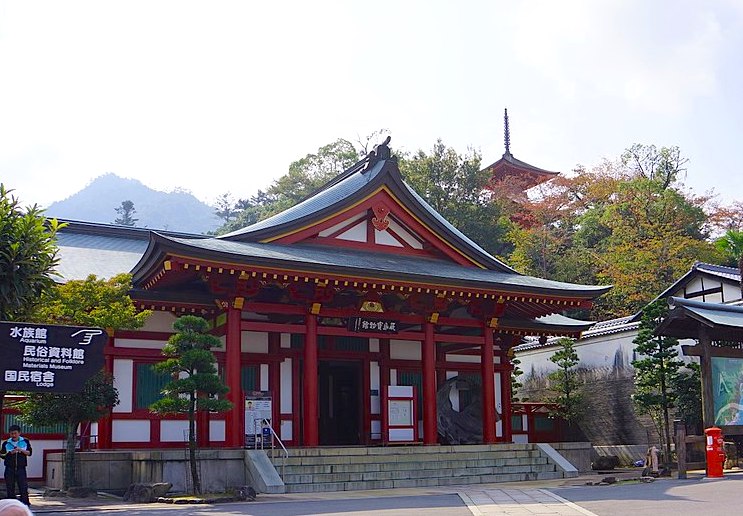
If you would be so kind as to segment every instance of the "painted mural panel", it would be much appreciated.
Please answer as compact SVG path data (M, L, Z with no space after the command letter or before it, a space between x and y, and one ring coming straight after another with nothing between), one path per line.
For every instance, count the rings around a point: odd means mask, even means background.
M712 378L715 425L721 426L730 425L743 425L743 359L716 357L712 357Z

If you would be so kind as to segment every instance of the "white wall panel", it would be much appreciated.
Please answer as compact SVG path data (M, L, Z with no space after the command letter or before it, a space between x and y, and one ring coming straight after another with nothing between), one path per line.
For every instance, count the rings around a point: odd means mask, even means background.
M215 442L226 441L226 425L224 420L210 420L209 423L210 441Z
M161 340L134 339L132 338L115 338L114 345L117 348L125 348L148 349L162 349L166 342Z
M160 311L153 311L152 315L147 319L142 329L143 331L164 332L173 333L173 324L177 318L172 312Z
M291 414L293 410L292 403L292 359L287 357L280 365L281 392L280 405L280 410L281 414ZM284 439L283 434L282 435L282 439Z
M260 382L259 389L262 391L269 391L269 368L268 364L260 364ZM272 395L276 395L273 392Z
M176 420L160 420L160 438L162 442L181 442L186 443L188 436L188 421Z
M372 361L370 364L370 388L373 392L375 390L379 393L376 395L370 395L371 403L371 414L380 414L381 406L380 374L380 370L378 362Z
M266 332L243 331L241 334L241 352L260 353L264 354L268 352L268 333Z
M119 402L111 411L115 413L128 413L132 412L133 406L133 361L130 359L114 359L113 364L114 386L118 390Z
M112 425L112 442L150 442L150 420L113 420Z
M293 425L292 421L282 420L280 427L280 432L281 440L285 442L293 439Z
M421 342L417 341L397 340L390 340L390 356L392 359L407 360L421 360Z

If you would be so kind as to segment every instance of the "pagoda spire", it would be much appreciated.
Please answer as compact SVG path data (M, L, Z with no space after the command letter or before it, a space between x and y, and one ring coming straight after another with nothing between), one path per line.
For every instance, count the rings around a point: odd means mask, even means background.
M504 155L510 155L510 136L509 121L508 117L507 108L504 108L504 135L505 151Z

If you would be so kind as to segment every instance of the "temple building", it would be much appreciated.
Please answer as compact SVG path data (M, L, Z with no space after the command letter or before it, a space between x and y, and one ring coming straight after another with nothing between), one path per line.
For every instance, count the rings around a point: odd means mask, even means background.
M440 442L436 392L450 377L474 378L481 387L481 430L476 439L483 443L512 442L510 349L525 336L577 336L593 324L560 315L567 310L588 307L610 287L570 284L521 275L491 255L450 224L403 181L387 140L363 159L294 207L253 225L220 237L205 237L86 223L72 223L60 233L60 274L66 279L80 279L93 272L104 278L126 270L133 273L132 297L140 308L154 311L143 330L116 332L106 350L106 367L114 376L121 403L95 429L98 449L182 446L187 420L156 415L147 410L168 378L153 371L178 315L195 314L210 320L224 345L215 352L234 409L227 413L202 415L198 421L198 439L203 446L242 447L255 432L253 411L259 405L284 444L297 447L421 442L428 445ZM449 399L455 412L462 408L467 393Z

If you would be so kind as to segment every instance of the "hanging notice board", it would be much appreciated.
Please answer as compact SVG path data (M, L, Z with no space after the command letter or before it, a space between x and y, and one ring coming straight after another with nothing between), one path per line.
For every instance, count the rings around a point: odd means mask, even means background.
M415 386L387 386L387 437L386 441L389 443L408 443L417 442L418 438L418 434L417 395Z

